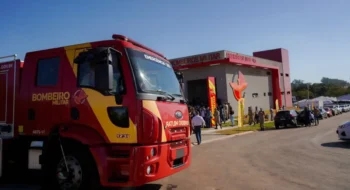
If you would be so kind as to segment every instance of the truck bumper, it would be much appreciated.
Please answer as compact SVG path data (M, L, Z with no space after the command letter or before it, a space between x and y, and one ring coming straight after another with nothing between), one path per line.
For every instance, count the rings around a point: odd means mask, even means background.
M90 147L91 152L96 162L100 178L101 185L105 187L134 187L141 186L147 183L169 176L186 168L190 165L191 159L190 161L191 150L190 139L180 141L153 145L138 146L122 145L109 145L93 147Z

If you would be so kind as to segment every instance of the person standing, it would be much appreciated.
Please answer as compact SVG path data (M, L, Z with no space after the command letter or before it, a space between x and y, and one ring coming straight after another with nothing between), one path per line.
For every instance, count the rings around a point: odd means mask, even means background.
M207 106L205 119L206 123L206 127L208 128L212 127L211 122L213 116L211 111L209 106L208 108Z
M261 131L264 131L264 125L265 113L262 109L261 107L259 113L258 111L259 119L260 127Z
M315 125L318 125L319 124L320 110L318 108L314 107L314 113Z
M196 136L198 146L199 145L201 144L201 129L204 125L205 127L205 122L203 118L199 114L199 112L196 112L196 115L192 118L191 122L192 124L192 128Z
M248 119L249 117L248 124L251 125L252 125L252 124L254 121L254 115L252 109L252 107L248 107Z
M225 120L228 120L230 117L230 112L229 114L230 108L229 110L230 107L228 102L224 104L225 116Z
M205 118L206 112L205 106L202 106L200 110L200 115L204 118Z
M255 108L254 119L254 125L259 123L259 113L257 105Z
M224 123L225 123L224 112L224 105L222 104L220 104L219 108L219 112L220 116L219 114L220 118L220 121Z
M311 114L309 109L307 108L309 107L305 107L304 110L304 120L305 126L310 126L311 124L310 120Z
M232 126L234 127L235 126L234 119L234 112L233 108L229 105L229 114Z
M218 108L216 108L215 111L214 116L216 125L216 129L222 128L220 126L221 123L220 112Z
M270 120L273 121L274 119L274 111L272 106L270 109L270 118L271 116Z

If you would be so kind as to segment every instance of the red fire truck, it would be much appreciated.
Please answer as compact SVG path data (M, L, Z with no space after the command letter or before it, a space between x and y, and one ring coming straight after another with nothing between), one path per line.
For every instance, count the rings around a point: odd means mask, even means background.
M6 179L30 176L34 173L41 173L43 184L50 189L58 188L65 189L94 189L99 186L108 187L120 187L139 186L179 172L189 166L191 154L189 116L188 110L178 81L170 63L163 55L122 35L113 35L113 39L38 51L27 53L23 63L14 56L2 57L3 60L13 57L13 61L9 60L0 64L0 164L1 178Z

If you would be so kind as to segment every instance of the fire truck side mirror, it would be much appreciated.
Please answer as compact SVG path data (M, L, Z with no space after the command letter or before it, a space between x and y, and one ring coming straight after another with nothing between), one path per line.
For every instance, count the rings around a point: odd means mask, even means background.
M105 64L96 64L95 69L95 85L98 90L103 91L109 91L113 90L113 67L111 64L107 64L107 63Z

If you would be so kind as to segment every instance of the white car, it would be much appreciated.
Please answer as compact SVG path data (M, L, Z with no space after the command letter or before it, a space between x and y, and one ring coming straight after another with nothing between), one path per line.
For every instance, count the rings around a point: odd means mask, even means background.
M349 105L345 105L346 110L349 111L350 111L350 106Z
M342 109L339 105L336 105L332 107L338 110L339 114L342 113L343 110Z
M344 140L350 140L350 121L348 121L340 125L339 126L336 132L338 135L339 139Z

